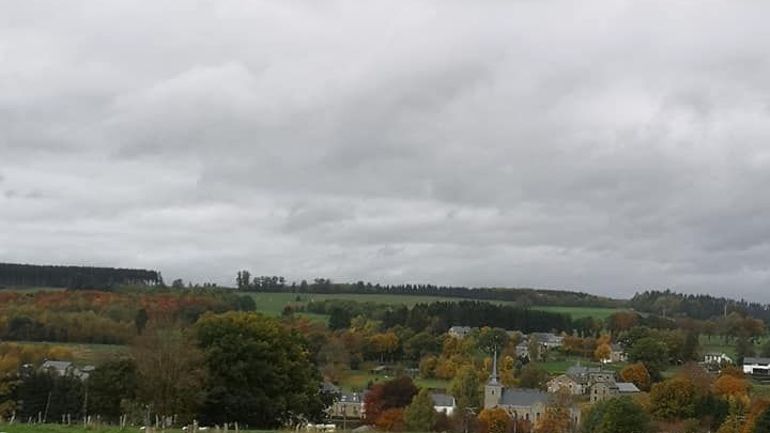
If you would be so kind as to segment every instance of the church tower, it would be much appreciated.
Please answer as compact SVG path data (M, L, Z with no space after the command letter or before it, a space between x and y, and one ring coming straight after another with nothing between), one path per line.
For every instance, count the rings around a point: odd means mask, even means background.
M503 390L503 387L498 380L497 361L497 351L495 347L493 362L493 369L489 381L485 386L484 401L484 408L486 409L496 407L500 402Z

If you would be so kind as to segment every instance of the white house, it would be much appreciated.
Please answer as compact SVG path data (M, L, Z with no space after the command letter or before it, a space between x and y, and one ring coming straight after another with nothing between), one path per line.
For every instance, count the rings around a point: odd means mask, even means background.
M711 352L704 355L704 363L707 364L723 365L724 364L730 364L734 361L724 353Z
M743 363L743 371L745 374L756 375L770 375L770 358L756 357L745 357Z
M447 416L451 416L455 410L456 406L456 402L454 397L448 394L442 393L431 393L431 397L433 402L435 412L444 412Z
M460 338L460 339L464 338L470 334L473 328L466 326L452 326L448 331L449 335L455 338Z

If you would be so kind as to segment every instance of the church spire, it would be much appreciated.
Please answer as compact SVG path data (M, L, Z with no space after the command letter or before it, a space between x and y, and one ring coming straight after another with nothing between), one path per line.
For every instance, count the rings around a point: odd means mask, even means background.
M490 378L490 382L488 382L492 385L496 385L498 384L498 380L497 359L497 348L496 346L494 350L493 365L492 374Z

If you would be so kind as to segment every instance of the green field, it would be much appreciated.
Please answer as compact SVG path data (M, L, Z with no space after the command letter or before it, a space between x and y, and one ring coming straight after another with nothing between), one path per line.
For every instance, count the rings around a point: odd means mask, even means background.
M418 303L428 303L440 301L445 301L455 302L468 299L448 297L400 295L370 294L319 294L297 293L250 293L257 305L257 310L266 314L275 316L280 315L285 306L291 304L301 305L311 301L322 301L332 299L340 299L361 302L369 302L379 304L402 305L412 306ZM620 309L593 307L562 307L546 306L540 307L536 306L532 309L568 314L575 319L586 317L593 317L599 319L604 319ZM488 301L503 305L514 305L514 302L504 301ZM315 319L322 320L325 316L315 315Z
M62 343L58 342L12 342L21 345L39 346L39 345L64 347L72 351L74 357L73 362L78 365L97 365L104 361L116 356L126 353L128 350L128 346L101 344Z

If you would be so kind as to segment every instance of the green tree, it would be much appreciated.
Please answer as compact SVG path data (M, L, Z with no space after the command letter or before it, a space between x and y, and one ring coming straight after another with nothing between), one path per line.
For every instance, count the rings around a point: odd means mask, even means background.
M136 330L138 335L142 334L146 326L149 319L148 313L147 313L146 309L142 308L137 311L134 319Z
M481 407L481 384L477 372L470 366L466 366L460 370L451 383L450 388L450 393L455 397L459 413L464 413L467 409L472 408L477 409Z
M589 409L584 417L581 429L581 433L646 433L650 431L650 421L648 416L641 406L628 397L620 397L606 400L598 403Z
M413 399L411 403L406 408L404 412L404 419L408 430L422 432L427 432L431 430L436 419L436 413L433 406L433 402L430 393L427 389L423 388Z
M204 354L209 377L201 419L208 424L221 424L225 422L237 422L260 428L273 428L305 418L315 420L319 418L325 408L325 402L320 392L320 376L316 367L312 364L306 342L298 332L288 330L277 320L254 313L231 312L225 314L204 316L196 325L197 337Z
M648 370L653 381L660 379L661 372L666 368L668 357L668 350L665 344L658 339L651 337L645 337L637 340L630 349L628 353L629 362L642 362Z
M335 306L331 308L328 324L329 329L334 330L346 329L350 326L352 317L350 311L343 307L339 306Z
M685 338L684 343L682 348L681 359L684 362L689 361L693 361L698 359L699 346L699 335L694 332L688 332Z
M755 349L753 344L748 338L744 337L739 337L736 343L736 361L737 365L742 365L743 361L745 357L750 357L755 355Z
M135 400L138 384L136 366L132 359L119 359L106 362L98 367L90 376L87 384L89 397L88 410L89 414L99 415L105 419L114 422L122 415L121 404L123 400Z
M549 375L548 371L538 364L531 362L524 366L521 371L519 379L519 386L523 388L544 389L549 379Z

